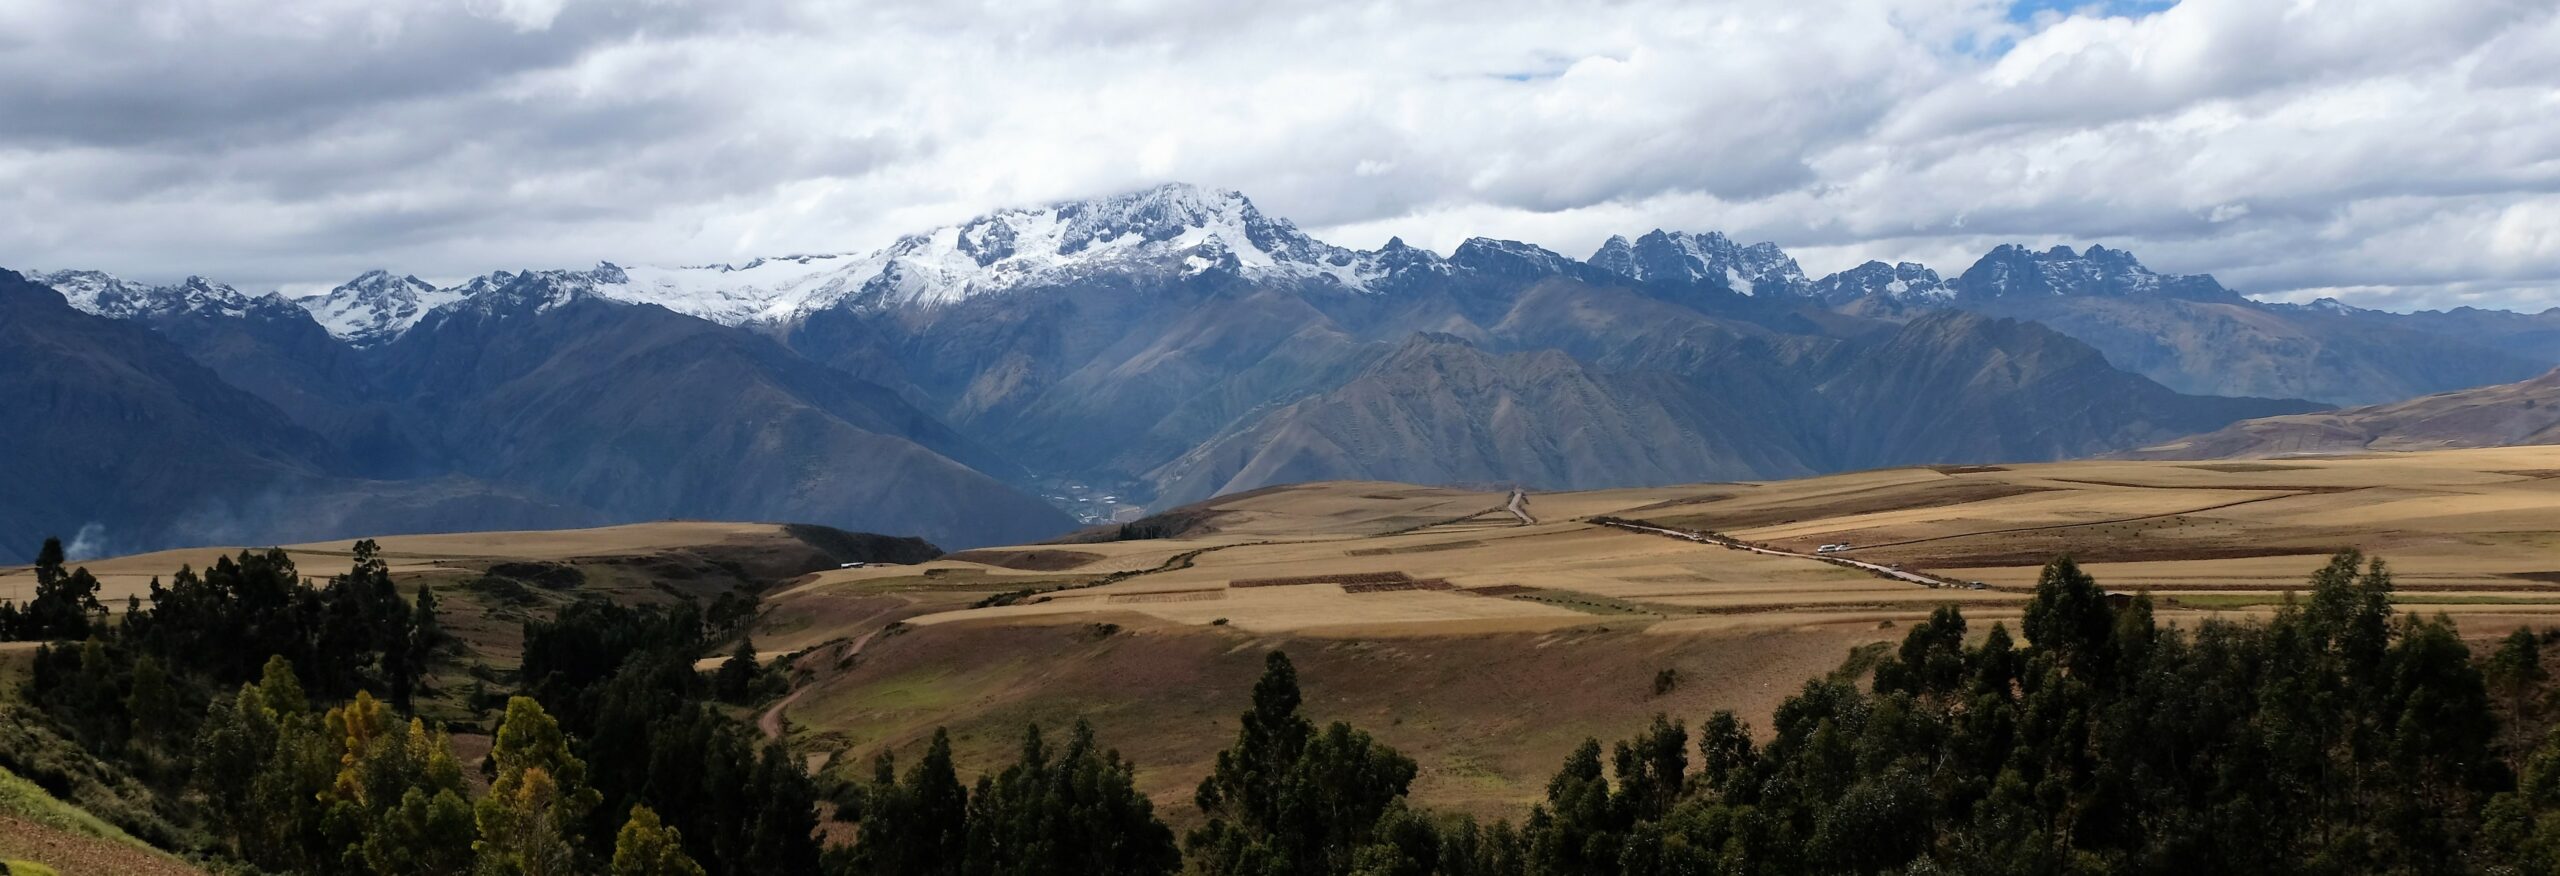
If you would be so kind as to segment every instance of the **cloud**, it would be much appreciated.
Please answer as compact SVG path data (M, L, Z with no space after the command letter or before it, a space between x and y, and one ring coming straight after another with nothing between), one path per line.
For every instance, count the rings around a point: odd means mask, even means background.
M2101 242L2275 298L2333 289L2359 304L2560 303L2560 254L2548 230L2560 201L2560 12L2541 0L2186 0L2182 4L1969 0L1624 0L1606 5L1516 0L1255 4L729 0L33 0L0 6L0 78L0 177L0 260L25 267L96 267L154 280L199 272L250 287L330 285L371 266L448 278L504 267L733 260L786 252L860 250L999 206L1105 193L1173 179L1230 187L1340 243L1371 247L1394 235L1444 250L1475 234L1524 239L1580 256L1608 235L1665 227L1719 230L1785 244L1817 272L1873 258L1926 260L1951 273L1993 242Z

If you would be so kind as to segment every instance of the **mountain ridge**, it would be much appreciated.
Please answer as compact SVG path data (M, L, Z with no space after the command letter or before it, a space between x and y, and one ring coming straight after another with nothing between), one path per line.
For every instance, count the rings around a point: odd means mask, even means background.
M1287 478L1349 477L1586 487L1777 477L1884 465L2039 460L2116 452L2254 417L2316 409L2286 396L2346 396L2452 384L2529 365L2526 353L2467 351L2422 321L2345 308L2257 304L2202 275L2158 274L2122 250L2002 247L1952 278L1924 265L1871 263L1813 280L1777 245L1664 229L1604 243L1587 261L1521 242L1469 237L1445 256L1393 239L1369 252L1327 245L1233 192L1172 184L1119 196L1000 211L858 255L796 255L720 266L499 270L445 288L383 269L296 302L200 280L156 288L93 272L60 275L91 308L149 328L318 444L296 464L391 495L481 495L606 521L711 516L916 532L953 547L1032 540L1075 519L1089 523ZM2465 313L2462 331L2493 325L2520 350L2542 342L2538 323Z

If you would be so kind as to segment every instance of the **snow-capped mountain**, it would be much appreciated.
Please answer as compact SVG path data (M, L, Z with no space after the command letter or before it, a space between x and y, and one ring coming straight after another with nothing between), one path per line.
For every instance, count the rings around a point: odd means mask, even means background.
M2093 244L2084 253L2059 245L2040 253L2015 244L1997 246L1953 282L1963 296L1973 298L2076 296L2128 297L2149 296L2236 302L2244 299L2222 286L2210 276L2161 274L2145 267L2128 252Z
M326 292L294 300L331 334L361 348L388 343L443 307L473 307L494 311L530 306L537 311L580 296L659 307L726 325L790 325L824 309L867 311L942 307L980 296L1080 284L1141 286L1215 273L1259 283L1283 283L1352 294L1387 294L1458 275L1515 280L1561 275L1599 284L1626 283L1721 289L1748 296L1815 299L1835 307L1854 301L1887 302L1886 310L2038 295L2156 295L2205 300L2241 300L2207 276L2159 275L2120 250L2002 246L1953 279L1914 263L1865 265L1812 282L1794 259L1773 243L1741 244L1721 233L1655 230L1635 238L1612 237L1584 262L1526 243L1473 237L1446 257L1395 239L1370 252L1317 241L1287 220L1267 215L1239 192L1176 183L1100 198L1000 210L958 224L907 236L869 254L808 254L759 259L741 264L625 267L605 262L590 270L498 271L449 287L375 270ZM90 271L43 276L86 311L114 316L187 309L242 309L259 300L199 278L171 287L146 287Z
M1286 220L1267 216L1240 193L1172 183L1114 197L1000 211L954 226L909 236L849 266L834 299L814 298L795 303L802 312L842 301L863 309L948 303L976 295L1071 282L1107 272L1127 275L1190 274L1225 268L1248 278L1328 281L1357 290L1384 273L1372 257L1310 238Z
M868 255L822 254L760 259L746 263L669 267L604 265L593 271L494 273L453 288L429 290L400 278L372 274L300 302L336 335L361 343L379 343L417 323L426 310L471 299L485 291L511 288L534 276L553 292L656 305L723 324L783 323L832 306L868 310L948 304L975 296L1109 276L1119 278L1176 277L1223 270L1254 280L1306 281L1359 291L1400 270L1446 271L1440 257L1396 243L1375 252L1360 252L1314 240L1286 220L1267 216L1241 194L1180 183L1104 198L998 211L960 224L909 236Z
M1658 228L1631 242L1622 236L1611 236L1588 261L1595 267L1642 283L1695 283L1723 287L1742 295L1807 294L1811 285L1794 259L1772 243L1765 242L1742 246L1720 233L1667 232Z
M81 270L27 274L29 278L52 287L63 295L73 307L92 314L121 319L142 319L192 313L243 316L263 312L272 314L292 305L278 294L250 296L231 286L193 275L176 284L161 286L132 282L99 271Z
M1579 274L1588 272L1588 266L1556 252L1522 242L1476 237L1463 241L1446 262L1451 266L1494 276L1529 277ZM1400 239L1390 242L1390 246L1401 245ZM1439 272L1446 273L1450 268L1442 267Z
M1955 290L1935 271L1919 263L1904 262L1888 265L1880 261L1869 261L1856 267L1824 277L1812 284L1813 293L1826 303L1834 306L1861 299L1881 299L1906 304L1943 304L1955 298Z
M463 299L463 289L441 289L414 276L395 276L384 270L372 270L327 292L297 300L328 332L357 346L371 346L388 341L417 323L429 310Z

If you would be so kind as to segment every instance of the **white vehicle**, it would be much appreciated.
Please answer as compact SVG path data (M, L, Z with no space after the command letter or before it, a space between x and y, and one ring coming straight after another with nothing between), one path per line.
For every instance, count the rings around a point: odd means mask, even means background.
M1851 545L1846 543L1838 543L1834 544L1826 544L1821 546L1817 549L1817 553L1828 554L1847 550L1851 548Z

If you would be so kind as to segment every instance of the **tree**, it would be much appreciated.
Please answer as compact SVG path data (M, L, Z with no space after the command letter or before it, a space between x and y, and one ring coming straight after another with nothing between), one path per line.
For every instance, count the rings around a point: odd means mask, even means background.
M406 790L398 804L363 843L364 860L381 876L461 876L474 870L476 826L473 808L458 791L446 790L429 791L414 787Z
M91 636L97 620L103 618L106 611L96 596L101 584L84 567L65 572L66 555L59 538L48 538L41 548L33 568L35 586L29 603L18 612L13 624L17 638L36 640L81 640Z
M857 872L887 876L931 876L960 873L967 854L970 827L968 794L958 780L947 732L937 727L923 757L908 771L903 782L897 778L894 759L884 751L874 763L874 775L864 797L861 829L855 853Z
M568 741L555 720L534 699L520 696L510 699L491 757L498 771L488 792L474 808L479 837L474 846L482 873L504 876L564 876L584 872L574 830L596 803L596 792L585 785L586 766L568 750Z
M1180 868L1181 858L1170 829L1154 817L1151 804L1134 786L1134 768L1113 752L1099 749L1092 726L1078 721L1064 750L1053 756L1036 726L1027 728L1018 761L998 775L982 781L970 802L966 872L974 876L1067 876L1096 873L1163 876Z
M752 699L759 669L757 654L751 639L741 638L730 658L723 663L717 671L714 684L715 694L722 701L734 704L745 704Z
M284 718L309 713L311 705L291 662L280 654L269 658L264 667L258 687L264 705Z
M656 812L645 806L634 806L626 822L618 833L611 862L612 876L704 876L704 869L684 852L679 833L663 824Z
M421 586L397 646L387 650L383 658L393 706L404 713L413 711L414 697L430 667L433 656L444 643L445 634L441 626L437 599L431 586Z
M125 700L125 711L131 722L131 738L144 743L157 743L172 736L179 731L180 715L176 692L160 663L149 654L137 657L130 671L130 690Z
M1186 838L1186 847L1205 873L1349 873L1364 847L1378 841L1380 820L1400 806L1417 769L1415 762L1344 723L1333 723L1320 733L1297 711L1302 700L1293 664L1277 650L1266 657L1266 671L1256 685L1251 706L1242 716L1236 744L1222 753L1194 796L1209 822Z
M2519 761L2528 753L2525 749L2530 726L2536 723L2536 694L2551 678L2542 663L2540 638L2530 630L2519 628L2508 635L2483 667L2488 685L2506 711L2507 749L2511 757Z

